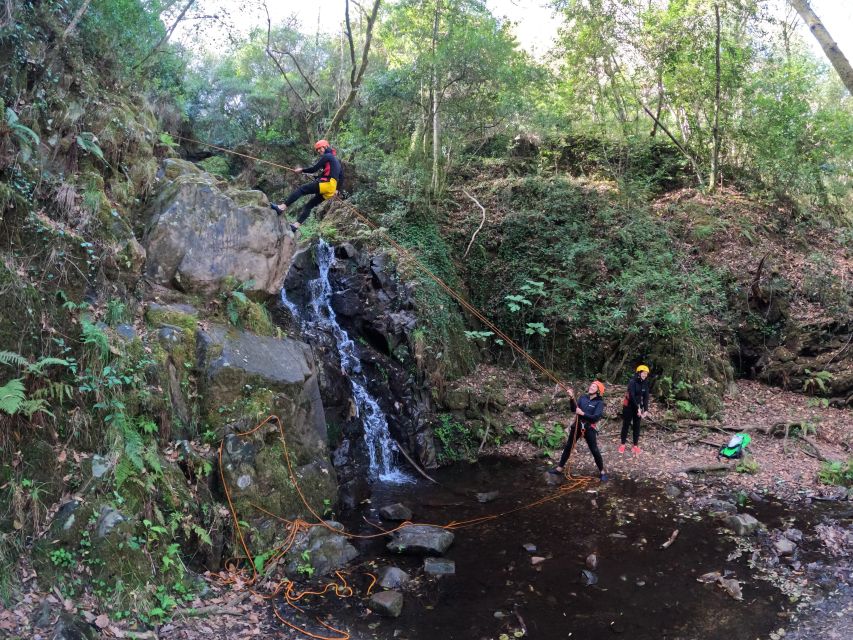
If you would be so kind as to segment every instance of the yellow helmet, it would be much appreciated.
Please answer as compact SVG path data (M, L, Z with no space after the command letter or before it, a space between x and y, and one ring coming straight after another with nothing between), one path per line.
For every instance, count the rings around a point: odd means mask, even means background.
M650 370L648 366L644 364L640 364L636 369L636 372L642 372L644 371L648 373L650 372Z

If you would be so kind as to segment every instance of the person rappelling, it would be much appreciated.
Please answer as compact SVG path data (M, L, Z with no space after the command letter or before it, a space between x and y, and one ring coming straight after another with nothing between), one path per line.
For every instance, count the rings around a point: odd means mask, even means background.
M619 453L624 453L626 449L626 443L629 426L633 425L632 435L633 439L632 453L636 456L642 452L638 446L641 424L641 420L648 415L649 401L649 383L648 376L650 371L648 366L640 363L628 384L623 401L623 420L620 444L618 449Z
M575 402L574 395L571 389L567 390L571 400L570 408L575 414L575 420L571 428L566 430L568 439L563 451L558 465L547 472L556 475L562 474L576 441L580 436L585 439L594 459L599 471L600 481L605 482L608 478L600 451L597 444L597 435L598 423L603 415L604 407L603 397L605 390L604 384L597 380L590 384L587 394L583 395Z
M294 234L309 216L313 208L335 195L342 180L342 167L335 150L326 139L321 139L315 143L314 148L321 157L312 167L292 169L295 173L306 174L320 173L314 180L299 187L290 194L282 204L271 204L271 208L280 215L297 200L303 196L313 194L313 198L306 203L295 222L289 225Z

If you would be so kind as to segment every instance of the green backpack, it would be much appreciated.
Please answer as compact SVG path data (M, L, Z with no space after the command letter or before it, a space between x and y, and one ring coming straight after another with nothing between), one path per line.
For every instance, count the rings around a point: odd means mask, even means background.
M718 453L718 457L724 457L730 459L738 459L742 458L745 449L751 441L751 437L745 433L740 433L733 436L727 445L722 446Z

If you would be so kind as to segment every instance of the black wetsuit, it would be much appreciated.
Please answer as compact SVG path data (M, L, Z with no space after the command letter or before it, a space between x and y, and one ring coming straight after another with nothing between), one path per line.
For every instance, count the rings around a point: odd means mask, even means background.
M641 423L641 419L639 415L640 410L647 411L649 403L649 379L643 380L637 372L629 382L626 393L628 401L627 405L623 405L623 421L621 433L621 445L626 443L629 426L633 425L633 442L634 446L638 446Z
M570 430L569 437L561 456L559 464L560 469L564 467L571 453L574 444L579 435L576 431L580 426L583 430L584 437L593 456L599 471L603 473L604 465L603 460L597 444L597 424L603 415L604 405L602 398L598 395L591 398L587 395L582 395L576 404L573 399L570 406L573 413L578 405L584 411L585 415L577 417Z

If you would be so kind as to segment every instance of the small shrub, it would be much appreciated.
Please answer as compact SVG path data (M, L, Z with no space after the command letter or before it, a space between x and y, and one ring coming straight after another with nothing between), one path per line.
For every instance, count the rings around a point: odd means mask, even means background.
M819 481L824 484L846 486L853 486L853 458L845 462L840 462L836 461L830 462L824 462L818 474Z

